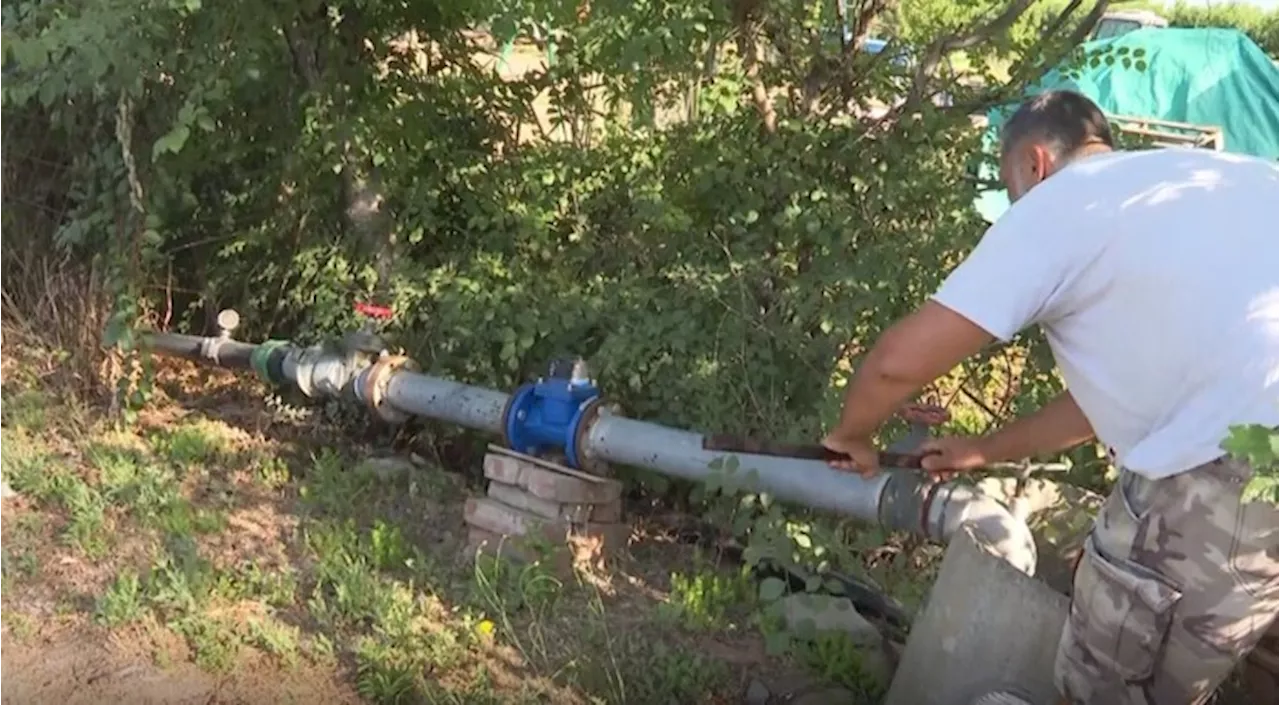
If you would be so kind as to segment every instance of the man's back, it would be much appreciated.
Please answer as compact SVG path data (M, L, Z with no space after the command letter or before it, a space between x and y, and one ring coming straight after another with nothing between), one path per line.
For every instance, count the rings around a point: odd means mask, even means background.
M1029 323L1042 323L1071 392L1103 442L1114 448L1120 465L1154 478L1189 469L1222 455L1219 446L1230 425L1251 422L1275 425L1280 421L1277 380L1280 375L1280 183L1275 164L1202 150L1170 149L1097 155L1072 164L1028 193L992 228L970 258L939 293L938 300L948 306L949 291L973 289L969 279L986 277L997 298L1004 289L1022 306L974 306L963 293L956 309L999 337L1007 338Z

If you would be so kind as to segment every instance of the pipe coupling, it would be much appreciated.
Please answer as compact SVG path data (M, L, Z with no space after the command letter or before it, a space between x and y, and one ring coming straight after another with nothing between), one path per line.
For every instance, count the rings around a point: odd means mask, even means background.
M220 364L218 353L222 346L231 340L229 336L225 335L222 336L201 338L200 347L200 355L204 358L213 362L216 364Z
M289 341L279 340L268 340L258 345L250 355L250 366L256 375L264 382L274 385L281 385L286 381L281 363L290 346Z
M969 527L977 541L992 552L1027 574L1034 574L1037 561L1037 551L1033 535L1026 523L997 500L960 481L937 482L927 475L911 471L891 471L891 476L879 494L878 515L881 525L887 529L911 532L939 542L948 543L962 527Z
M948 541L963 527L968 527L979 545L1004 559L1019 570L1029 575L1035 575L1038 553L1034 536L1025 521L996 499L967 484L952 481L933 485L925 503L922 516L926 535L940 541Z
M292 374L295 384L303 394L310 398L323 397L339 397L364 366L336 346L321 344L312 346L296 352L292 365L285 363L285 376Z
M383 420L392 424L400 424L407 420L410 415L385 403L386 393L389 383L396 373L403 371L418 372L420 368L415 361L404 355L383 355L372 365L361 371L356 377L353 383L355 396L365 403L367 407Z
M511 396L503 413L503 433L505 444L513 450L534 455L551 452L564 453L568 467L582 469L583 458L578 443L585 434L581 430L592 423L598 410L599 390L587 375L585 363L578 359L571 363L560 361L552 365L550 376L535 383L524 385Z

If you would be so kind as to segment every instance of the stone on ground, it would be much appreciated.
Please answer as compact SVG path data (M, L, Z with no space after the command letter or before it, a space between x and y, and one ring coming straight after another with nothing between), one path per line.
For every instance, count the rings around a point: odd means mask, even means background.
M861 615L847 598L824 595L800 593L785 597L782 601L782 614L788 628L802 633L809 630L844 632L859 650L859 663L864 675L885 686L891 682L894 670L893 663L885 649L885 640L877 627Z

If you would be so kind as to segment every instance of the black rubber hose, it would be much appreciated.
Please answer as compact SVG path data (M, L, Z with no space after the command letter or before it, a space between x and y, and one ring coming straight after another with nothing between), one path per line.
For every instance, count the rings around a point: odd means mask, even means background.
M223 341L216 346L216 360L205 357L202 353L204 342L210 339L196 336L166 333L150 333L145 339L148 345L158 352L197 361L212 363L225 368L241 370L252 370L250 359L258 345L229 340Z

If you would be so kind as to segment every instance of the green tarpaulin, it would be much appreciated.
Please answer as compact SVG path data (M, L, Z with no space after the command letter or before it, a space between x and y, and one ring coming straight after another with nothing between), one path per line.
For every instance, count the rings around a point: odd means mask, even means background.
M1058 69L1052 70L1026 92L1028 96L1049 90L1074 90L1091 98L1108 114L1149 118L1200 125L1220 126L1224 131L1225 151L1262 157L1274 161L1280 160L1280 68L1254 43L1238 30L1145 28L1116 37L1084 44L1085 52L1109 47L1116 63L1081 69L1073 78ZM981 214L991 223L1009 207L1003 191L985 193L976 204ZM995 136L1009 108L991 111L988 144L994 147ZM1125 68L1120 61L1122 48L1130 58L1140 48L1146 69Z

